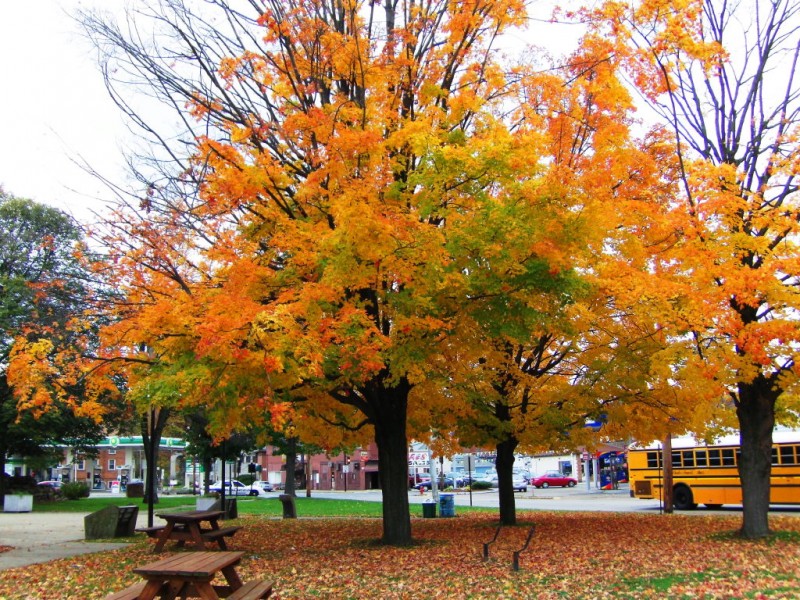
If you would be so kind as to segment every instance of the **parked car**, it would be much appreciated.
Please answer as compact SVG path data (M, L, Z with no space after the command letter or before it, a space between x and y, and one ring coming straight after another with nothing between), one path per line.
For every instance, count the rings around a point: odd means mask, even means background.
M250 488L255 487L261 488L265 492L273 492L273 487L271 483L267 481L255 481Z
M446 477L442 478L437 478L437 483L438 489L445 489L449 487L451 488L454 487L454 480L450 477ZM430 490L432 487L432 483L430 479L428 479L417 484L416 488L419 490Z
M56 480L48 480L46 481L38 482L37 486L41 488L53 491L53 492L60 491L62 483Z
M498 487L498 476L496 471L488 471L479 477L477 481L488 483L492 487Z
M427 474L409 474L409 488L416 488L421 483L427 482L430 483L430 476Z
M225 481L225 496L267 496L266 490L265 490L260 486L248 486L237 480ZM222 489L221 483L217 482L209 487L209 491L213 493L221 493Z
M512 477L512 481L513 491L527 491L528 481L524 474L525 473L514 473Z
M538 476L533 476L531 479L531 484L538 488L545 488L553 486L558 487L573 487L577 484L577 480L571 477L566 476L557 471L547 471L544 475Z
M446 473L444 477L451 479L454 483L453 487L459 488L464 487L467 483L467 476L465 472L461 471L454 471L456 472Z

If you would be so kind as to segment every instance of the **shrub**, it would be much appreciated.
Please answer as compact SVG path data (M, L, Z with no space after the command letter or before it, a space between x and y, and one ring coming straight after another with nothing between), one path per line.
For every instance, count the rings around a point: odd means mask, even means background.
M483 490L490 489L491 487L491 483L487 481L483 481L477 480L473 482L471 486L473 490Z
M81 498L85 498L90 496L90 489L87 484L80 482L69 482L62 485L61 490L65 498L71 500L75 500Z
M256 479L256 475L249 473L245 474L241 474L238 476L238 480L245 485L250 486Z

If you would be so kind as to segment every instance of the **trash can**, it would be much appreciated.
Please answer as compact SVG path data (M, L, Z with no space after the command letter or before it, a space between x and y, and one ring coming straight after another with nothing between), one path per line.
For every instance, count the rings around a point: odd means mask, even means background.
M436 518L436 503L432 502L422 502L423 514L423 518Z
M455 511L454 494L440 494L440 517L455 517Z
M126 496L129 498L144 498L144 482L132 482L127 484L126 491Z
M225 506L223 518L226 519L234 519L238 518L238 510L236 498L225 498Z

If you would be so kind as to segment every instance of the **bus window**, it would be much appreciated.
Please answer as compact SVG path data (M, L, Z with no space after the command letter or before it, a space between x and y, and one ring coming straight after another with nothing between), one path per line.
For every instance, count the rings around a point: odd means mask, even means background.
M773 465L777 465L778 463L778 451L777 447L773 446L771 450L771 464Z
M722 462L723 466L735 466L734 451L732 448L726 448L721 450L722 454Z
M697 450L695 455L696 465L698 467L708 467L708 454L706 450Z
M695 467L694 453L691 449L682 451L683 465L685 467Z
M780 446L780 462L785 465L792 464L797 464L796 453L797 447L793 446Z
M680 452L678 451L673 451L672 454L672 466L675 467L680 467L681 465L681 459Z
M708 449L709 459L709 465L713 467L722 465L721 456L721 451L718 449Z
M660 463L659 458L659 452L647 452L647 464L648 468L658 468Z

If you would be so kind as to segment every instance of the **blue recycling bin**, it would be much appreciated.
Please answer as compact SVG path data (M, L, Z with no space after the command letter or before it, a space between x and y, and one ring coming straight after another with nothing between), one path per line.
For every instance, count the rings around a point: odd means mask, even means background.
M440 494L440 517L455 517L455 509L454 494L448 494Z

